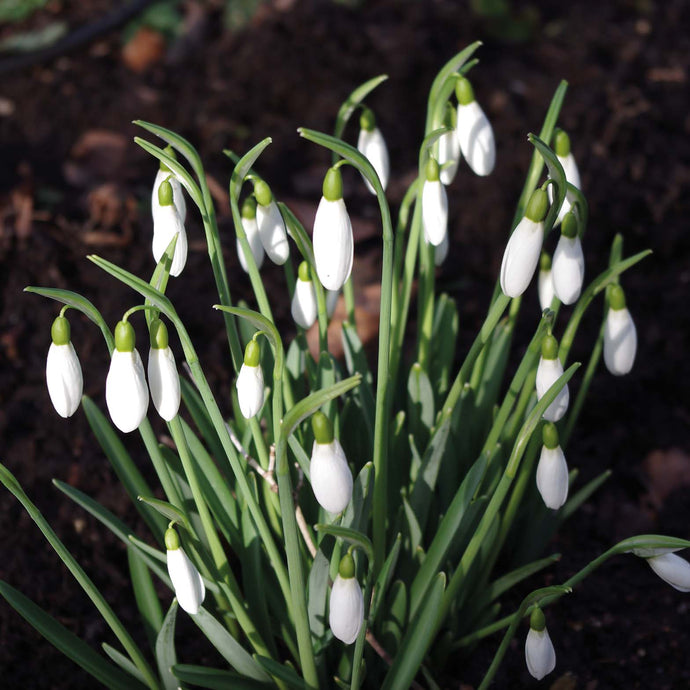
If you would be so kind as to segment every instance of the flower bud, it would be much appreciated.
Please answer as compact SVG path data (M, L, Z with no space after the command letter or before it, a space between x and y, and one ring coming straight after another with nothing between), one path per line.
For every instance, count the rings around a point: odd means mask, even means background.
M166 530L165 536L167 567L177 600L181 608L191 615L197 614L205 598L205 586L199 572L179 544L179 537L173 528Z
M537 397L539 401L549 389L564 372L562 364L558 356L558 343L553 335L547 335L542 342L542 354L537 368L536 381ZM569 391L567 383L560 391L552 403L548 406L543 415L544 419L551 422L556 422L561 419L567 410L569 402Z
M676 589L682 592L690 592L690 563L674 553L662 553L662 554L646 558L647 562L655 573L662 579Z
M310 466L310 479L315 497L320 505L329 513L338 514L346 508L352 497L353 485L352 475L344 452L341 445L334 437L331 423L323 413L317 411L312 417L312 425L315 437L312 452Z
M485 176L491 173L495 164L495 143L492 127L482 109L476 101L470 82L464 77L460 77L456 86L456 92L458 103L456 123L456 134L462 153L475 174Z
M540 306L542 311L550 307L555 295L552 277L552 265L551 258L543 251L540 260L540 268L538 276L538 293Z
M180 381L174 356L168 344L167 329L161 319L155 319L150 326L151 340L148 363L148 378L151 396L155 407L160 416L166 421L172 420L178 413L181 397Z
M242 415L247 419L254 417L260 410L264 401L264 382L262 370L260 364L260 345L253 339L247 345L245 349L244 361L240 369L236 383L238 401Z
M637 337L635 325L625 303L624 291L617 285L611 288L609 294L609 309L607 313L604 332L604 362L610 373L618 376L628 374L631 370L636 356L637 342Z
M565 175L566 181L578 189L581 189L581 181L578 168L570 147L570 139L567 133L560 128L556 128L553 141L554 151L563 169ZM567 194L556 220L556 224L561 223L566 215L571 209L571 204ZM548 190L549 198L549 202L553 204L553 187L549 185Z
M55 409L61 417L66 418L72 416L79 406L83 390L83 376L79 360L70 339L70 328L68 320L63 316L58 316L53 323L51 330L52 340L46 360L46 381L50 398Z
M389 178L390 167L388 150L384 139L380 131L376 126L375 122L375 118L371 110L365 109L360 118L360 131L358 136L357 149L368 159L378 176L382 187L385 191ZM375 190L364 176L364 180L367 188L370 192L375 194Z
M266 182L260 180L255 183L254 192L257 201L256 218L260 240L267 255L276 265L282 265L287 261L290 252L284 220L274 199L270 188Z
M422 190L422 218L425 240L434 246L440 245L447 234L448 206L446 190L440 180L440 172L438 162L431 157L426 165L425 178Z
M174 277L181 273L186 263L188 250L187 238L184 224L173 202L174 195L171 191L171 185L169 181L163 180L158 189L158 194L161 204L153 217L153 233L152 248L154 259L158 263L174 237L178 236L170 269L170 275Z
M531 615L530 626L525 645L525 657L529 673L536 679L540 680L553 671L556 663L555 651L545 624L544 615L540 608L535 608Z
M573 304L580 296L584 278L584 258L580 240L578 236L577 220L571 211L564 216L561 228L561 235L553 256L552 275L553 285L555 294L563 304L568 305Z
M258 229L256 214L257 205L254 197L250 196L244 201L241 212L241 221L244 232L256 265L257 269L261 268L264 258L264 251ZM236 241L239 261L241 266L245 272L249 272L245 256L239 238Z
M293 318L298 325L305 329L310 328L316 320L318 310L315 291L310 272L309 264L304 260L299 267L297 279L291 305L291 311Z
M173 201L179 216L183 223L186 221L186 203L182 189L182 185L177 178L163 162L161 162L154 181L151 198L151 204L152 214L154 217L160 208L159 193L159 189L162 182L166 180L170 183L172 193ZM163 151L176 159L175 151L171 146L167 146Z
M568 469L564 454L559 444L558 433L554 424L547 421L543 429L543 445L536 473L536 481L538 489L547 507L554 510L559 509L567 499L569 482Z
M349 552L341 560L338 572L331 591L329 611L329 624L334 636L346 644L351 644L357 639L363 622L364 612L364 603L361 588L355 576L354 562Z

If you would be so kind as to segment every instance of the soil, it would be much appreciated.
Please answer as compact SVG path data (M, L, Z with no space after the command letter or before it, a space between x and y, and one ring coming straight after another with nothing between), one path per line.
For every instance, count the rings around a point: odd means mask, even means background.
M58 310L51 301L21 292L27 284L69 288L88 296L113 324L132 303L127 289L105 278L85 256L94 252L144 277L152 270L147 200L156 165L131 139L144 133L130 122L140 118L174 129L196 145L218 190L217 205L234 299L250 298L249 285L237 263L226 195L230 166L222 148L242 153L267 135L274 141L261 158L260 169L275 191L310 227L328 157L296 135L298 125L329 132L341 101L360 83L383 72L390 78L369 100L388 141L394 172L389 195L395 207L414 173L426 97L434 74L450 56L479 37L484 43L473 76L475 90L497 133L498 166L491 178L475 178L464 168L450 190L452 251L438 279L461 305L460 353L464 352L484 313L497 274L512 213L531 154L526 134L537 130L560 79L570 82L560 124L570 132L591 214L585 249L589 276L603 270L614 233L624 234L626 256L650 247L655 253L622 278L640 344L634 372L619 380L599 371L567 456L584 481L611 467L614 476L562 529L551 547L564 555L547 578L558 584L619 539L638 533L658 532L688 538L690 483L690 311L687 307L690 199L690 120L688 102L690 5L683 1L544 2L528 6L519 37L502 20L483 17L452 0L417 3L392 0L350 3L279 0L262 3L246 25L231 31L223 28L220 2L184 4L177 39L142 30L123 50L131 25L101 35L58 57L3 74L0 95L0 456L126 623L134 617L122 546L50 484L55 477L80 489L135 526L138 521L92 437L81 409L68 423L55 415L46 393L43 372L51 322ZM548 613L548 626L557 651L557 670L539 684L525 670L521 629L496 679L495 687L682 689L690 686L688 598L660 581L640 559L623 555L606 564ZM0 491L0 578L17 587L95 648L109 635L103 622L13 496ZM0 685L7 689L50 690L91 688L96 683L50 646L2 600L0 604ZM169 293L200 347L201 359L222 398L230 392L230 370L218 316L199 306L216 302L198 219L190 217L191 252L183 281L172 283ZM345 182L357 234L357 294L375 279L380 250L371 200L354 179ZM112 9L106 0L55 0L22 22L0 27L0 38L62 20L72 30L92 25ZM83 318L70 319L85 375L85 392L102 405L107 356L99 333ZM476 687L500 640L491 637L443 681L444 689ZM574 359L587 358L601 315L593 308L572 350ZM286 331L291 328L278 272L267 267L277 318ZM135 437L123 439L145 474L150 474ZM536 310L536 296L530 295L522 308Z

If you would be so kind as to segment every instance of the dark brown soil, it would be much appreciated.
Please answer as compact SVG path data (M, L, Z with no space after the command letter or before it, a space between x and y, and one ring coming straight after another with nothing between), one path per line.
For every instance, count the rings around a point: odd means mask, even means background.
M571 84L560 122L571 134L591 212L585 250L590 277L603 270L614 233L624 233L626 255L651 246L655 254L622 278L640 338L636 369L620 381L599 372L567 457L585 481L608 467L615 473L606 486L564 527L552 547L564 555L548 580L558 584L617 540L636 533L659 532L687 538L690 490L689 313L690 121L688 103L690 7L682 0L534 4L532 37L519 42L497 37L499 27L450 0L418 3L390 0L363 2L357 10L336 2L265 3L246 27L232 34L223 30L217 3L187 3L184 33L144 70L137 73L122 60L122 30L102 35L77 51L1 77L0 102L0 456L126 622L134 616L123 548L50 484L53 477L70 482L134 525L137 519L89 432L82 410L66 423L52 410L44 384L44 365L55 304L21 290L28 284L69 288L85 294L113 324L132 302L127 290L104 277L84 256L95 252L145 277L152 269L147 198L156 165L130 139L143 133L129 122L139 117L174 129L194 142L223 196L231 170L222 148L243 152L266 135L274 138L259 167L274 189L310 226L328 156L296 135L298 125L330 132L338 106L354 87L377 73L391 77L370 99L389 144L394 170L390 199L397 204L414 170L427 93L435 72L453 54L477 38L484 40L472 78L497 135L498 167L491 179L474 178L464 168L450 191L452 249L439 279L461 305L461 349L465 348L485 310L498 269L514 205L532 151L525 134L537 129L560 78ZM629 555L610 562L547 614L558 657L557 671L540 684L531 681L524 666L522 629L496 681L496 687L619 688L668 689L690 687L688 597L663 584L643 562ZM0 577L24 592L96 648L111 637L103 622L18 503L4 489L0 494ZM0 604L0 675L2 688L34 690L91 688L94 682L47 644L3 600ZM183 282L171 284L170 294L200 345L202 361L224 397L229 391L229 367L219 319L206 307L216 302L198 220L190 215L192 249ZM73 317L73 335L84 368L86 393L102 404L107 355L99 334L86 320ZM21 25L0 27L0 37L64 18L73 29L93 22L109 10L110 2L54 2ZM366 193L353 186L348 202L360 228L358 285L373 279L379 248L368 229L375 212ZM491 638L443 681L446 688L476 687L500 640ZM249 286L237 263L226 201L217 204L234 298L249 297ZM601 309L594 308L575 344L574 359L587 358ZM124 439L145 473L150 474L136 437ZM287 327L288 306L275 289L275 312ZM143 38L144 47L155 51L158 39ZM267 269L268 279L279 285L280 274ZM534 294L522 308L537 310Z

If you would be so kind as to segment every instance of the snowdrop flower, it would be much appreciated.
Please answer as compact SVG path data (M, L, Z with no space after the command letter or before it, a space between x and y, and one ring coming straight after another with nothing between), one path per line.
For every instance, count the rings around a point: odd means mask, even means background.
M538 365L536 377L536 389L538 401L542 398L549 389L564 372L561 362L558 356L558 344L556 338L551 335L546 335L542 343L542 354ZM560 391L552 403L548 406L543 415L544 419L551 422L556 422L560 420L567 410L569 402L569 391L567 383Z
M454 179L458 170L461 153L460 145L456 133L456 111L448 101L445 110L444 125L450 129L439 137L437 144L437 158L440 169L440 179L443 185L448 186Z
M438 163L432 156L427 163L425 171L425 179L422 190L422 218L425 240L434 246L440 246L447 234L448 204L446 190L440 180L440 171Z
M258 180L254 186L254 195L257 201L256 218L260 240L267 255L276 265L282 265L287 261L290 252L284 220L274 199L270 188L264 180Z
M613 374L619 376L629 373L632 368L635 359L637 346L637 335L634 323L626 305L624 292L620 285L615 285L610 288L609 295L609 308L606 318L604 334L604 359L607 369Z
M158 195L160 186L163 181L167 180L171 184L173 195L173 202L177 210L179 216L183 223L186 221L186 203L182 189L182 185L166 164L161 161L153 186L151 198L151 207L154 218L160 208L159 196ZM167 146L163 151L176 160L176 155L172 146Z
M357 639L363 622L364 610L364 604L361 588L355 576L355 565L351 554L347 553L341 560L338 573L332 587L330 599L329 614L329 624L334 636L346 644L351 644Z
M154 259L158 263L174 237L177 236L177 240L170 270L170 276L178 276L182 271L186 263L188 248L185 228L182 220L173 201L173 190L170 181L163 180L158 188L159 208L153 217L153 236L152 247Z
M137 429L144 419L148 410L149 394L145 379L144 368L139 354L135 347L135 336L134 329L128 321L122 320L115 327L115 344L106 381L106 404L113 423L120 431L127 433Z
M174 529L170 528L165 531L165 540L168 572L174 588L177 600L181 608L191 615L197 614L205 598L205 587L201 575L179 544L179 537Z
M376 126L375 116L370 109L365 108L360 118L360 131L358 136L357 149L368 159L378 176L384 192L388 184L390 167L388 150L384 139L380 131ZM377 193L365 177L363 178L367 188L372 194Z
M316 412L312 417L312 426L315 438L312 451L310 465L310 478L314 494L319 504L330 513L337 514L343 511L351 500L353 488L353 478L345 454L339 442L334 438L332 425L328 418L321 412Z
M256 218L257 214L257 205L256 200L252 195L244 201L241 211L241 223L244 232L257 268L260 269L263 263L264 257L264 250L259 233L258 226ZM246 273L248 273L248 268L246 259L239 239L238 237L236 242L239 261L241 266Z
M331 167L326 174L323 183L323 194L316 212L313 229L313 245L315 265L318 277L323 286L329 290L339 290L349 277L352 269L354 250L353 232L350 220L343 198L341 173L337 167Z
M318 310L315 291L308 262L304 261L300 265L298 271L298 278L295 284L295 289L292 300L291 307L292 317L299 326L305 329L310 328L316 320Z
M150 337L151 343L148 362L148 378L151 396L155 407L161 417L166 421L172 420L178 413L181 397L180 382L174 356L168 344L168 334L166 326L159 318L150 323Z
M326 304L327 314L329 318L332 318L335 312L340 294L340 290L326 290Z
M554 423L548 422L543 426L543 445L536 473L536 481L538 489L547 507L554 510L559 509L567 499L569 482L568 469L564 454L559 444L559 435Z
M264 402L264 381L260 361L260 345L254 340L250 340L245 349L244 360L237 378L236 385L238 401L242 415L247 419L254 417L260 410Z
M540 189L533 191L527 206L525 215L511 234L503 256L500 274L500 280L501 288L505 295L514 298L523 294L531 281L539 261L544 235L544 220L548 206L546 193Z
M51 342L46 361L46 379L49 395L54 408L61 417L66 418L72 416L79 406L83 390L83 376L79 360L70 339L71 332L69 322L64 316L60 315L54 321L51 328Z
M483 111L475 99L473 89L469 81L464 77L460 77L456 85L456 95L458 100L456 132L461 151L474 173L480 176L485 176L491 173L495 164L495 144L493 132L491 125Z
M676 589L682 592L690 592L690 563L674 553L667 552L647 558L647 562L655 573L662 579Z
M530 629L527 636L525 646L525 655L528 671L535 679L540 680L553 671L556 663L555 651L546 627L544 614L538 606L532 611L530 619Z
M436 266L441 266L447 257L449 250L449 242L447 232L441 243L435 247L434 257L434 261Z
M552 264L551 259L546 252L542 252L540 259L540 268L538 276L538 289L539 301L542 312L546 309L550 308L552 302L555 295L552 277Z
M579 298L584 280L584 258L581 244L578 234L578 223L574 214L571 210L564 216L561 227L561 235L553 256L552 275L553 285L555 294L563 304L568 305L573 304Z
M571 145L569 135L563 130L557 127L554 134L554 151L564 171L566 181L578 189L582 187L578 168L575 160L571 152ZM557 217L556 224L562 222L565 216L571 209L571 204L566 195L562 206ZM548 190L550 203L553 203L553 190L550 184Z

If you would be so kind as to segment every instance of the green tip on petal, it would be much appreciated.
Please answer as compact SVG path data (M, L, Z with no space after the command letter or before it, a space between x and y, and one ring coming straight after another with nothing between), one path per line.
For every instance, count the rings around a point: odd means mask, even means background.
M558 157L564 158L569 155L571 150L570 138L566 132L560 128L556 128L554 135L554 151Z
M54 321L51 327L51 334L52 342L56 345L65 345L70 342L71 332L70 326L68 320L63 316L58 316Z
M160 185L158 191L158 198L160 206L169 206L173 204L173 192L171 184L168 180L164 180Z
M376 119L374 114L372 110L365 107L362 112L360 116L360 128L368 132L372 132L376 126Z
M165 533L164 539L166 548L167 550L172 551L177 550L180 546L179 537L175 529L171 528L168 528Z
M274 197L268 184L262 180L257 180L254 185L254 195L258 203L263 206L268 206Z
M425 179L430 182L434 182L439 181L440 171L439 165L437 161L432 157L430 157L426 165L425 172Z
M302 261L299 266L298 271L298 276L300 281L307 282L311 282L311 274L309 265L307 261Z
M625 295L623 289L620 285L611 285L609 292L609 305L611 309L616 310L621 310L626 308L626 302Z
M114 333L116 349L121 352L133 352L135 345L135 333L133 328L129 322L125 321L119 321L116 326Z
M548 422L544 424L542 432L543 444L547 449L556 449L559 445L559 436L557 428L553 422Z
M340 562L338 571L341 578L345 579L349 579L354 578L355 574L355 567L354 560L349 552L342 557Z
M248 196L244 201L241 210L241 217L245 219L251 220L256 218L256 212L257 200L252 196Z
M556 339L553 335L546 335L543 340L541 350L542 358L548 360L554 360L558 358L558 343Z
M244 358L244 364L251 367L255 367L259 366L260 358L260 348L259 344L255 340L251 340L247 345L245 349Z
M161 319L156 319L150 323L150 337L151 347L154 349L163 349L167 348L169 343L167 328Z
M318 411L312 415L312 428L316 442L320 444L328 444L332 442L334 438L333 429L331 422L325 414L319 411Z
M331 167L327 172L324 178L323 187L323 195L326 200L331 201L336 201L343 198L343 189L342 176L339 169L335 167Z
M468 105L475 100L474 92L470 82L466 77L462 76L457 81L455 89L457 99L460 105Z
M562 236L572 239L578 236L578 222L575 214L570 210L564 217L561 224L561 232Z
M528 203L525 214L526 217L534 222L540 222L544 220L549 206L547 192L541 189L537 189L532 192Z
M538 632L543 631L546 627L545 617L543 612L540 607L535 607L530 616L530 628Z
M547 271L551 269L552 264L552 260L549 254L545 252L542 252L540 258L540 271Z

